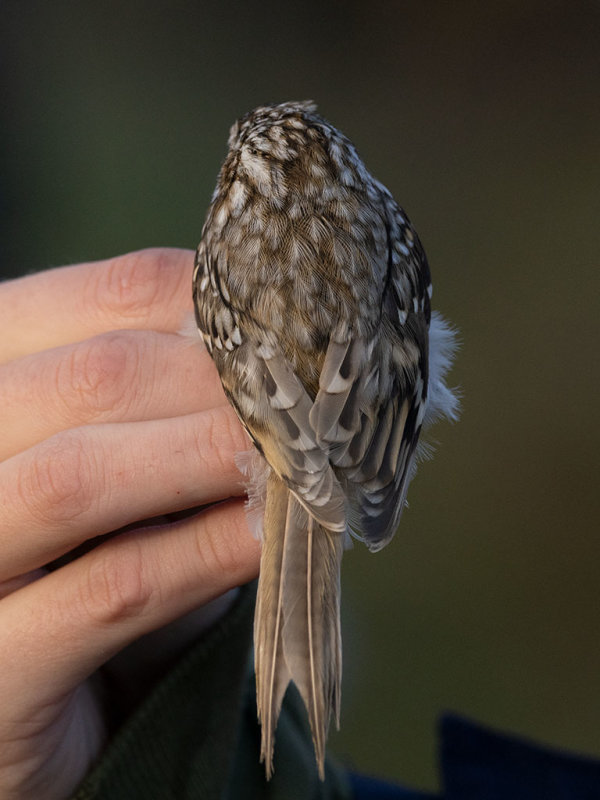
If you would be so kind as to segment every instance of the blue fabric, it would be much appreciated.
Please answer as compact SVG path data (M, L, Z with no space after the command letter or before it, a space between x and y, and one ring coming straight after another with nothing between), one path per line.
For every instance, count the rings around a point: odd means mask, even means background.
M429 794L353 773L349 776L355 800L600 800L600 761L547 748L517 737L495 732L458 716L446 715L440 723L440 773L442 794Z
M600 796L600 761L574 755L543 747L522 739L494 732L461 718L449 715L443 718L440 726L441 740L441 773L443 789L442 798L446 800L597 800Z
M437 800L438 796L417 791L405 788L401 786L362 775L351 773L349 777L355 800Z

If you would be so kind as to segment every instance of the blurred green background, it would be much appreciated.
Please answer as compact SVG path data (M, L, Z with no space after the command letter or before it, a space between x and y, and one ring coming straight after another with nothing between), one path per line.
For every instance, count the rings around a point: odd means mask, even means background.
M358 546L346 555L343 573L345 656L342 731L331 737L332 749L357 768L426 787L436 786L435 723L441 710L454 709L493 725L600 757L600 554L598 486L598 340L600 223L600 5L596 2L538 0L470 2L190 2L192 1L3 2L0 12L3 122L1 136L2 266L4 276L111 255L152 245L196 246L232 120L259 102L314 98L323 114L352 138L371 171L387 184L411 216L426 246L434 277L434 304L459 326L463 344L452 379L464 392L462 422L437 427L438 454L418 472L398 537L377 556Z

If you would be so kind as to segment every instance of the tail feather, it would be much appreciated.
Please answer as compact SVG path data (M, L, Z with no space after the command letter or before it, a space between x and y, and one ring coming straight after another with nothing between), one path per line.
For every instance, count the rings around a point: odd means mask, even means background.
M268 497L265 513L264 538L255 621L255 664L257 684L257 705L262 728L261 759L265 761L267 777L271 776L275 729L285 691L290 680L294 681L307 708L320 776L324 776L325 743L331 714L339 721L341 678L341 639L339 614L340 592L340 567L343 548L343 535L325 528L315 521L289 491L278 477L273 474L269 477Z
M271 476L268 482L269 486L265 508L263 541L261 557L261 567L254 622L255 662L258 713L261 724L261 761L265 761L267 777L271 776L275 729L285 691L291 678L283 658L281 629L282 625L282 587L283 575L282 564L285 542L284 536L276 533L288 530L287 518L290 512L290 495L283 483Z

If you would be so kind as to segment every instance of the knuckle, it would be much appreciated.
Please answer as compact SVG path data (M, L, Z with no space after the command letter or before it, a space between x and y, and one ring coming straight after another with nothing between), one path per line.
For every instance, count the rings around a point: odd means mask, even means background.
M93 501L91 489L94 477L94 468L89 448L83 435L77 428L54 436L37 446L33 452L32 457L23 467L23 471L17 483L23 505L27 508L33 518L43 521L71 521L90 509Z
M207 422L204 435L198 443L202 460L213 463L220 472L237 475L238 471L235 466L235 455L248 449L248 444L245 433L234 411L228 406L223 406L206 412Z
M232 515L224 512L225 508L219 508L220 514L211 516L211 524L203 527L197 539L197 545L199 557L209 574L221 575L226 574L238 574L245 565L244 556L238 544L238 526L232 524Z
M140 615L151 603L156 590L145 577L141 544L133 538L121 542L116 558L114 549L99 547L93 554L79 586L78 602L82 613L98 624L108 626Z
M168 255L160 249L147 249L111 259L107 263L106 268L93 275L86 297L92 313L127 318L133 321L145 320L149 317L152 308L169 293L168 280L172 273L169 268Z
M138 344L132 336L124 332L111 332L77 344L73 348L68 355L58 366L56 374L56 392L63 405L69 420L76 414L82 421L113 409L118 405L122 405L130 387L136 383L131 379L137 370L140 356Z

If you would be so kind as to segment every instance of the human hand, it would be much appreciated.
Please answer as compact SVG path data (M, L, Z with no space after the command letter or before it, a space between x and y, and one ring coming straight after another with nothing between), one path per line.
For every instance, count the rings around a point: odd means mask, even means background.
M212 361L200 343L194 345L176 333L191 305L191 252L175 250L150 250L96 263L56 269L0 285L0 721L0 798L67 798L100 752L106 737L104 709L89 677L130 643L253 578L258 571L259 544L247 533L240 480L233 454L248 447L246 436L223 395ZM173 522L164 516L187 508L209 505L198 513ZM51 572L44 565L80 547L75 557ZM86 551L84 545L95 537L118 532Z

